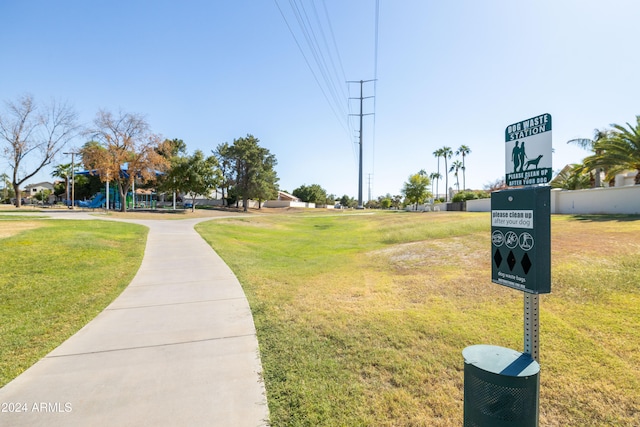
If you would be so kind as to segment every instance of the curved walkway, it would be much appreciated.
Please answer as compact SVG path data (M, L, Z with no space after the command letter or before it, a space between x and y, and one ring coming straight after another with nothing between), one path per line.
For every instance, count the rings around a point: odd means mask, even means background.
M247 300L235 275L193 228L195 224L212 218L200 218L185 220L126 220L150 227L141 268L124 292L92 321L53 351L0 390L0 426L267 426L268 411L254 324ZM88 215L74 213L51 216L89 219Z

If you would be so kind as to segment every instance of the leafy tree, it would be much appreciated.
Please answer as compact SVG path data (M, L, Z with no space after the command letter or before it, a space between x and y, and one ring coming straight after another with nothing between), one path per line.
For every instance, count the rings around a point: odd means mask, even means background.
M94 196L94 195L102 190L103 184L99 176L76 175L74 178L75 183L74 186L75 196L75 200L87 200Z
M174 209L175 207L175 194L181 191L182 186L175 173L174 169L180 166L186 157L187 153L186 143L180 139L167 139L156 148L156 152L160 155L165 158L168 165L168 172L157 177L157 191L165 193L167 192L172 193L172 199L174 202Z
M243 209L247 212L249 199L261 199L277 192L277 184L278 178L274 168L277 163L275 156L267 149L259 146L259 140L252 135L248 134L246 138L235 139L233 145L229 146L228 156L232 164L236 175L235 182L235 188L239 196L241 196L243 201Z
M222 195L223 203L227 201L227 206L231 203L228 199L230 189L235 183L235 171L232 153L229 145L226 141L225 143L219 144L213 152L213 154L217 157L222 174L222 178L220 186ZM226 189L227 197L225 197L225 191Z
M2 202L8 203L9 199L12 197L14 197L13 188L10 188L11 184L9 177L6 173L2 173L1 175L0 173L0 179L2 183L3 188L2 191Z
M258 209L261 209L262 202L271 199L276 199L278 195L278 187L277 182L279 179L274 169L275 156L266 156L265 163L263 166L258 172L256 180L255 191L252 197L258 200Z
M235 186L228 188L228 190L227 195L225 199L227 203L227 207L232 205L237 204L238 198L239 197Z
M394 195L392 199L392 207L399 210L402 204L402 199L403 199L402 195L398 194L396 195Z
M169 179L177 192L181 192L191 196L192 201L191 206L193 212L195 208L195 200L198 194L206 196L213 190L217 188L221 180L221 173L218 167L218 162L215 156L205 157L202 151L196 150L192 156L174 158L174 162L173 166L168 173Z
M381 205L380 200L374 199L370 200L365 203L365 208L370 209L380 209L381 207Z
M54 183L54 188L53 193L56 197L57 198L63 196L61 195L65 195L66 189L65 183L63 182L57 181L59 182Z
M323 189L319 184L313 184L308 186L302 185L294 190L292 194L300 199L305 202L310 203L315 203L321 205L327 204L328 197L325 189Z
M585 166L591 169L600 168L606 169L607 179L612 180L616 174L629 170L636 170L635 184L640 184L640 115L636 117L636 124L626 123L626 127L618 124L612 124L613 128L607 136L601 139L594 144L594 148L595 154L584 159Z
M348 208L353 208L357 207L357 202L354 198L349 196L345 194L340 198L340 202L341 206Z
M468 154L472 153L471 152L470 148L466 145L463 144L457 149L455 153L456 155L460 155L462 158L462 165L461 169L463 173L463 190L466 190L466 175L465 158Z
M464 171L464 167L461 161L459 160L455 160L452 164L450 169L449 172L454 172L454 175L456 179L456 185L458 193L460 191L459 178L459 171L462 170Z
M176 157L185 156L187 152L187 148L186 143L181 139L175 138L170 140L166 139L154 149L160 155L170 161Z
M380 199L380 207L383 209L389 209L392 205L392 200L390 197L386 196Z
M47 189L43 189L34 195L35 199L43 203L44 204L48 199L52 192L51 190Z
M405 182L401 193L405 196L406 203L411 204L415 204L417 210L417 205L425 202L427 198L431 195L428 189L430 184L429 177L424 173L417 173L410 176L407 182Z
M164 171L168 166L169 162L163 154L161 145L163 141L158 136L151 133L148 124L141 115L121 112L116 118L111 112L100 110L93 121L93 126L88 132L95 140L85 144L81 151L84 166L95 175L99 176L102 182L116 181L121 200L124 201L135 179L145 182L155 180L157 170ZM126 203L121 203L121 211L126 211Z
M6 159L12 171L12 184L15 194L21 194L20 187L23 183L35 175L44 167L50 164L68 142L76 136L79 128L77 124L77 114L70 106L52 101L49 105L37 106L31 95L24 95L15 102L6 102L6 111L0 115L0 142L3 146L0 151L0 155ZM16 196L16 206L21 207L21 198Z

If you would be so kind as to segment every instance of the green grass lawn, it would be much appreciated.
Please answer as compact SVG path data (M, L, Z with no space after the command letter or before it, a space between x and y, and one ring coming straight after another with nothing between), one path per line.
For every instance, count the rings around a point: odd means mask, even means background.
M141 263L147 234L146 228L138 225L103 221L79 221L45 220L32 217L0 215L0 388L53 349L91 320L119 294L130 282Z
M491 283L490 219L487 213L391 213L352 215L336 213L332 215L297 214L253 216L202 223L197 228L236 273L250 301L258 334L272 425L279 426L462 426L463 398L463 359L460 351L472 344L492 344L522 350L523 293ZM541 296L541 426L640 426L640 242L640 218L628 217L552 217L552 294Z

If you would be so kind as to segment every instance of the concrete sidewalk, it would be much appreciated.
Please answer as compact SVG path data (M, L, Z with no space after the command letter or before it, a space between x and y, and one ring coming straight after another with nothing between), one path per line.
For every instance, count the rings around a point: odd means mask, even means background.
M207 217L193 220L126 221L147 225L150 229L142 265L132 282L116 300L81 330L13 381L0 390L0 426L267 426L268 411L254 324L245 295L234 274L192 227Z

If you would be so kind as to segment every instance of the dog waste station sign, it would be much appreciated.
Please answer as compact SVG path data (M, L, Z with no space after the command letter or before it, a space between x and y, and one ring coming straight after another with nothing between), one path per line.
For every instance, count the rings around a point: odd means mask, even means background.
M465 361L464 372L464 427L499 426L537 427L539 420L539 294L550 293L551 283L550 220L550 189L547 185L552 179L551 161L552 151L551 126L551 114L542 114L532 118L511 124L505 128L505 181L508 187L521 187L493 192L491 196L491 248L492 282L521 291L524 296L524 352L492 345L475 345L465 348L462 353Z
M492 192L491 201L492 263L492 282L533 294L550 293L550 188L545 185L551 181L552 159L552 119L550 114L545 113L507 126L505 130L505 160L506 176L505 181L508 187L517 186L526 186L522 188Z
M505 128L505 148L506 186L524 186L550 183L552 176L552 122L551 115L546 113L535 117L512 124Z

